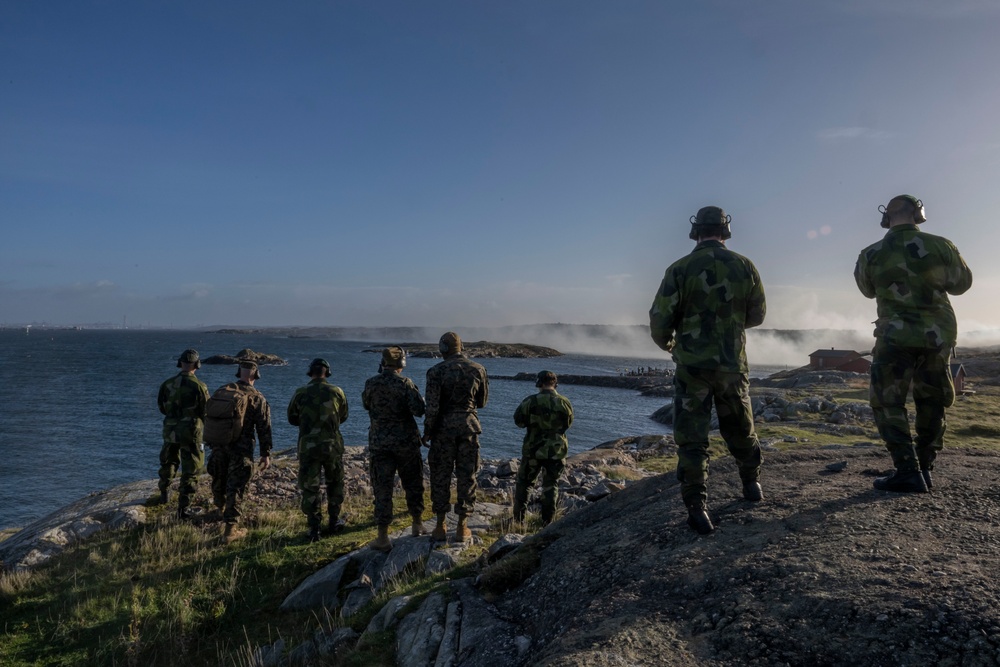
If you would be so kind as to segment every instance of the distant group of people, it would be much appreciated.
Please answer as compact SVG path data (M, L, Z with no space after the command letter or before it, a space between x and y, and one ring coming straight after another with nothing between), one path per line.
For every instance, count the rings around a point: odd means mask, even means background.
M749 259L727 249L731 219L721 208L708 205L691 217L689 237L697 243L693 251L667 268L649 313L651 337L661 349L671 352L676 368L674 378L674 435L678 450L677 473L690 527L702 535L715 530L707 509L708 437L713 403L717 413L721 435L738 465L744 499L757 503L765 497L760 483L762 457L751 408L744 331L763 323L767 307L759 272ZM896 470L874 481L874 489L896 492L926 492L931 488L934 459L943 446L946 408L953 404L955 395L949 360L957 339L956 317L947 296L965 293L972 285L972 274L956 248L948 239L919 231L917 226L927 220L923 203L911 195L898 195L879 208L885 237L861 251L854 273L860 292L878 303L869 397L876 424ZM905 402L912 385L916 438L911 434Z
M671 369L640 366L636 368L630 368L618 369L618 370L620 376L636 377L657 377L661 376L666 377L672 375L672 371Z
M369 546L380 551L392 550L388 530L393 518L392 496L397 473L403 486L414 537L423 533L424 491L421 445L427 446L432 509L437 521L430 537L441 542L447 539L447 515L453 508L457 518L454 539L463 542L472 538L468 523L476 502L481 427L477 413L488 401L488 378L484 367L463 355L461 338L449 331L438 341L443 360L426 371L426 401L412 381L401 373L406 366L406 352L398 346L384 348L378 374L366 381L361 399L370 419L368 455L378 537ZM189 519L196 475L204 463L203 441L211 447L207 470L212 478L213 501L225 524L224 539L229 543L247 534L238 525L240 503L252 478L255 437L260 440L260 470L269 467L272 444L270 409L262 394L252 386L261 375L254 361L240 361L236 382L225 385L211 395L195 374L201 363L196 350L185 350L178 359L179 374L161 384L158 403L164 416L163 445L160 456L158 503L168 503L168 487L179 468L178 518ZM326 483L328 532L337 533L346 527L340 511L345 498L343 458L344 445L339 426L348 419L348 402L342 389L329 383L330 364L318 357L308 367L309 382L295 391L287 410L288 423L298 427L298 483L310 541L319 541L322 521L321 486ZM514 412L514 423L526 429L512 513L523 522L529 489L540 473L543 477L542 520L547 523L554 519L558 479L569 447L565 435L573 420L572 404L555 390L559 381L552 371L538 373L538 393L525 399ZM451 505L451 482L455 478L456 504ZM415 420L424 416L422 436Z
M677 474L690 528L705 536L715 529L708 511L709 434L713 404L725 444L737 462L744 500L757 503L765 498L761 484L762 455L750 400L745 330L763 323L766 312L765 289L751 260L726 248L732 219L721 208L709 205L690 218L689 238L697 242L693 251L668 267L649 312L651 338L675 360L673 429L678 451ZM880 208L884 238L862 250L854 275L861 292L878 303L869 397L876 424L894 464L894 473L874 480L875 489L896 492L926 492L934 485L931 473L945 433L945 410L955 399L949 364L957 336L956 318L947 296L962 294L972 286L972 274L952 242L917 230L926 219L923 203L911 195L899 195ZM400 477L415 537L423 532L423 465L420 448L427 445L432 510L438 519L430 537L446 541L448 512L458 515L454 538L464 542L472 536L467 522L476 502L481 427L477 413L489 400L486 369L464 356L460 337L448 331L438 341L443 360L426 371L426 398L403 373L407 355L401 347L384 348L379 373L366 381L361 402L370 415L369 466L378 536L370 545L385 552L393 547L387 532L393 517L392 497L396 474ZM159 476L160 502L167 502L169 482L180 468L178 517L187 519L197 473L204 461L203 440L213 448L208 463L214 503L224 519L227 542L246 534L237 527L240 503L252 476L255 435L259 439L260 469L268 468L272 446L270 411L264 397L252 385L261 376L255 362L241 361L236 380L211 395L194 373L201 364L196 350L185 350L176 362L181 372L161 385L158 401L164 420ZM298 426L299 488L311 540L320 540L322 480L326 486L329 532L336 533L345 528L340 513L344 498L343 441L339 426L349 417L345 392L330 383L330 363L318 357L308 367L309 383L296 391L287 409L288 423ZM514 520L524 521L530 486L542 476L542 523L553 521L557 504L557 484L568 451L566 433L573 421L572 403L556 391L558 377L545 370L537 375L538 393L526 398L514 412L515 425L526 429L512 507ZM905 402L912 385L916 413L915 436L911 435ZM454 477L457 497L453 508L450 499ZM422 436L415 420L424 416Z

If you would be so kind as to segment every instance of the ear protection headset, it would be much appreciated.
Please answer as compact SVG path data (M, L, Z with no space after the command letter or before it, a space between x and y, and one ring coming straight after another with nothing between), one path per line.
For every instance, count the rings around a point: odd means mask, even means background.
M708 206L700 209L697 214L690 217L691 228L689 234L689 239L697 241L702 233L711 227L717 227L721 228L721 235L722 240L727 240L731 238L731 233L730 229L731 217L725 213L723 209L713 206Z
M913 211L913 222L918 225L926 220L925 208L921 200L911 195L900 195L895 197L886 205L881 205L877 208L882 215L880 224L882 228L889 228L890 224L890 215L898 210L899 206L893 206L894 202L905 202L909 203ZM892 212L888 209L892 207Z

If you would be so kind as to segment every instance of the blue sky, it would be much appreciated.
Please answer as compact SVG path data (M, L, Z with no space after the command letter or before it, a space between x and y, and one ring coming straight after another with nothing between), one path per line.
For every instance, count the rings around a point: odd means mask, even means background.
M923 229L953 239L976 275L973 290L953 300L963 333L1000 328L998 246L1000 151L1000 3L983 0L892 2L885 0L721 2L532 2L6 2L0 9L0 322L75 324L107 321L156 326L251 325L487 326L544 322L643 323L665 266L690 250L687 219L702 205L721 205L733 216L731 248L754 259L768 290L768 328L869 328L876 306L856 291L851 273L860 248L880 238L878 205L903 192L923 198L929 219Z

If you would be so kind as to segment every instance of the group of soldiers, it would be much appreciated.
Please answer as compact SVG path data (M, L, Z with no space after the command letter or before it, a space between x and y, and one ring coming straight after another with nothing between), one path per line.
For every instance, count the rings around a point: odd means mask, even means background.
M424 490L421 445L427 446L432 510L438 519L430 537L438 542L447 540L447 516L453 509L457 517L454 539L463 543L472 538L468 523L476 502L481 426L476 412L487 404L489 387L486 369L463 354L461 338L449 331L438 341L443 360L426 371L426 401L412 381L401 373L406 365L406 352L398 346L384 348L378 374L365 381L361 403L369 414L369 470L374 499L374 517L379 533L369 546L382 552L393 549L388 530L393 518L393 490L397 473L403 488L414 537L423 534ZM318 357L308 367L309 382L295 391L287 410L288 423L298 427L298 483L310 541L319 541L322 521L321 486L325 483L329 533L341 532L346 525L340 513L344 498L343 440L339 427L348 417L348 402L342 389L330 383L330 364ZM185 350L178 359L179 374L161 384L158 403L164 418L158 502L167 503L169 486L179 467L178 518L189 518L196 476L204 461L202 438L209 395L206 386L194 376L201 363L196 350ZM252 385L260 376L256 363L241 361L236 380L215 393L244 395L241 431L229 443L212 443L208 464L215 506L225 522L224 540L229 543L245 535L245 529L238 528L239 506L254 471L253 458L255 435L260 444L260 471L269 467L272 444L270 413L267 401ZM568 447L565 433L574 420L571 403L557 392L557 375L544 370L537 377L538 393L525 399L514 412L515 423L526 430L514 499L514 517L523 522L529 489L539 474L543 475L542 519L546 524L555 517L557 485ZM455 479L456 503L451 505L451 483ZM421 434L416 418L425 417Z
M674 438L678 448L677 474L691 529L704 536L715 530L708 511L709 435L713 404L725 444L737 462L744 500L757 503L765 498L760 481L762 457L750 400L745 330L763 323L766 312L764 289L756 267L749 259L726 248L732 219L721 208L709 205L690 218L689 238L697 242L693 251L668 267L649 312L651 339L674 360ZM874 480L875 489L894 492L926 492L934 485L931 473L945 433L945 410L955 399L949 361L957 339L956 318L948 297L968 291L973 275L951 241L917 230L927 217L921 200L902 194L880 208L885 237L861 251L854 273L860 292L878 303L869 396L876 424L894 464L894 473ZM407 356L401 347L384 348L379 373L366 381L361 402L370 415L369 468L378 536L369 546L386 552L393 547L387 532L393 517L392 493L397 473L403 486L414 537L423 533L424 491L421 445L427 446L432 510L438 520L430 536L439 542L447 539L446 515L454 509L457 519L454 538L463 542L472 538L468 523L476 499L481 427L477 413L488 401L488 378L484 367L464 356L459 335L448 331L438 341L443 360L426 371L426 400L403 371ZM329 383L330 363L318 357L308 367L309 383L296 391L288 407L288 422L298 427L299 486L311 542L321 539L321 482L325 479L329 532L336 533L345 527L340 514L344 496L343 441L339 427L349 416L344 390ZM558 377L548 370L537 375L538 393L524 399L513 414L516 425L526 429L513 500L513 519L524 521L530 486L542 475L541 519L546 525L555 518L558 482L568 450L566 432L574 420L571 402L556 391ZM196 474L203 462L202 425L209 396L205 385L194 376L200 363L197 351L187 349L176 362L181 372L161 385L158 404L165 417L159 475L160 502L166 502L169 483L180 467L178 517L187 519ZM243 361L227 391L246 397L242 431L231 442L214 445L208 463L214 502L223 517L227 542L241 537L239 505L253 473L254 434L259 440L261 470L269 467L272 442L268 401L252 385L260 376L256 363ZM911 434L905 400L912 387L916 437ZM457 491L454 508L450 502L452 478ZM424 416L422 435L415 420Z
M671 353L676 366L673 428L678 451L677 475L691 528L704 536L715 529L707 510L708 437L713 403L717 413L721 435L738 465L744 500L758 503L764 496L760 481L762 458L750 401L745 329L762 324L766 311L764 291L757 269L749 259L727 249L724 242L731 237L730 218L720 207L707 206L690 218L689 238L697 242L693 251L667 268L650 310L650 333L656 345ZM950 370L951 354L957 340L956 319L948 295L961 295L971 287L973 275L955 247L949 240L920 231L917 226L927 220L923 202L911 195L898 195L879 208L885 237L861 251L853 274L863 296L876 299L875 341L870 381L870 402L878 430L894 463L894 473L874 480L876 490L896 492L926 492L933 486L932 471L945 434L945 409L953 404L956 395ZM911 433L905 399L912 388L915 411L915 437Z

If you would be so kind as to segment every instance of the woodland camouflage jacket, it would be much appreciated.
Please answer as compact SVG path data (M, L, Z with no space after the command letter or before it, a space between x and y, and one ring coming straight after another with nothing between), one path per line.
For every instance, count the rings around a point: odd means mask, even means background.
M523 442L522 456L537 459L564 459L568 452L568 442L565 434L573 421L573 410L569 400L554 390L544 389L538 393L524 399L514 413L514 421L518 427L527 429Z
M965 293L972 286L972 273L953 244L944 238L919 231L914 223L893 226L881 240L865 248L860 254L855 269L855 278L860 291L867 297L876 299L877 306L876 337L890 344L902 346L939 348L955 346L957 338L956 318L948 296Z
M745 350L745 329L760 325L764 320L766 309L764 290L757 270L749 259L729 250L718 240L701 241L691 253L671 265L666 271L650 310L650 334L660 348L671 352L675 363L689 367L730 372L748 373L748 367Z

